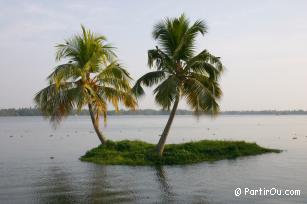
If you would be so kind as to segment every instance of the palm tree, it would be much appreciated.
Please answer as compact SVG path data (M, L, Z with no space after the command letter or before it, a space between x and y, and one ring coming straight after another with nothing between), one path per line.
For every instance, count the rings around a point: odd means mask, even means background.
M180 100L181 98L185 98L188 104L197 116L202 113L214 115L218 113L219 109L218 100L221 96L222 92L219 85L218 80L223 70L223 66L219 57L215 57L206 50L201 51L199 54L195 55L195 41L198 33L204 35L207 30L206 24L202 21L198 20L191 25L189 21L183 13L179 18L171 19L167 18L155 25L152 34L154 39L158 41L159 46L148 51L148 64L150 68L155 66L156 70L148 73L139 78L133 88L134 94L139 97L145 93L141 85L150 86L158 84L154 91L156 103L168 110L172 107L167 123L157 145L157 150L160 156L162 156L166 140Z
M103 115L106 124L107 108L107 104L111 102L117 111L119 102L123 103L123 105L134 110L137 104L134 96L131 92L130 79L129 73L117 62L113 47L106 43L106 37L95 34L82 26L82 34L76 35L62 44L56 45L56 61L60 61L67 60L67 63L56 66L54 71L48 76L49 85L37 93L34 99L37 106L42 112L47 117L55 124L59 122L76 108L79 112L86 104L89 110L91 119L96 133L103 145L107 141L99 128L99 116Z

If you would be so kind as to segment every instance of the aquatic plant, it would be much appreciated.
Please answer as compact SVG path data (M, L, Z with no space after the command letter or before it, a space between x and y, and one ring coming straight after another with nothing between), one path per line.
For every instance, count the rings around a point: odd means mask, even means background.
M229 141L209 140L205 140L194 142L190 142L179 144L166 144L163 158L155 151L155 145L141 141L131 141L127 140L119 141L110 141L109 139L105 145L101 145L89 151L79 159L100 164L121 165L169 165L188 164L206 161L213 161L225 159L233 159L242 156L249 156L272 152L276 153L280 152L280 150L264 148L259 146L255 143L249 143L242 141Z

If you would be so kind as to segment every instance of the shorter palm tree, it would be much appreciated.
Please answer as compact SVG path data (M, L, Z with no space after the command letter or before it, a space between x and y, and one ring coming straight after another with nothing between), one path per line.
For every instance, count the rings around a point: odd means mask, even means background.
M53 122L58 123L65 117L69 115L76 108L79 112L86 104L89 110L91 119L96 133L103 145L107 141L99 128L99 121L100 115L104 115L104 120L106 123L107 111L107 104L111 102L117 111L120 101L125 106L129 108L134 109L137 105L135 98L131 93L130 78L129 74L117 61L113 49L110 45L105 43L106 39L104 36L95 34L81 26L82 28L82 35L77 35L61 44L57 45L56 58L57 61L67 59L68 62L57 66L53 72L48 77L49 85L37 93L34 99L37 106L42 112L47 117Z
M215 57L206 50L201 51L199 54L195 55L195 40L198 33L205 34L207 30L205 23L198 19L192 26L184 14L177 18L171 19L167 18L154 26L153 34L153 38L158 41L160 47L156 46L156 48L148 51L148 64L151 69L154 65L157 70L147 73L137 80L133 90L136 96L140 96L145 93L141 85L149 86L159 84L154 90L155 100L163 109L169 109L173 105L169 118L157 145L157 151L162 156L166 140L177 109L180 98L185 98L188 103L196 115L203 113L208 113L213 115L217 114L219 110L219 106L217 102L220 98L222 93L218 81L219 77L223 70L223 66L219 57Z

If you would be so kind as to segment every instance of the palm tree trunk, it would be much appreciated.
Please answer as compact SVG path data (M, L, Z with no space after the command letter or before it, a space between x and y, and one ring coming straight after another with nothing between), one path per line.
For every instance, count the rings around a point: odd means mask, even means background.
M106 139L105 137L99 129L99 117L98 120L95 116L95 113L94 112L91 104L88 104L89 111L93 126L98 137L101 143L101 144L105 144L106 143Z
M176 99L174 103L173 107L169 116L169 118L165 127L159 141L157 145L157 151L160 156L164 155L163 154L164 149L166 140L171 126L177 109L179 101L179 97L176 97Z

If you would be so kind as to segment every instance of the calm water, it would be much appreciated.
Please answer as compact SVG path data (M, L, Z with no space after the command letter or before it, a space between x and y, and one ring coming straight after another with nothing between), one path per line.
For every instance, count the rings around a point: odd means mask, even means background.
M50 126L49 122L44 120L40 117L0 117L0 203L226 203L307 203L307 116L221 116L214 120L207 118L196 119L191 116L176 116L168 142L175 143L193 140L208 139L218 139L254 141L263 146L287 150L280 154L269 154L215 162L183 166L143 167L115 166L105 166L82 162L77 159L87 150L99 144L98 140L92 129L89 117L71 117L55 130ZM113 140L130 139L139 139L156 143L167 118L163 116L114 116L109 118L108 125L104 130L108 137ZM301 196L244 196L236 197L233 192L237 187L246 188L260 188L297 189L301 190Z

